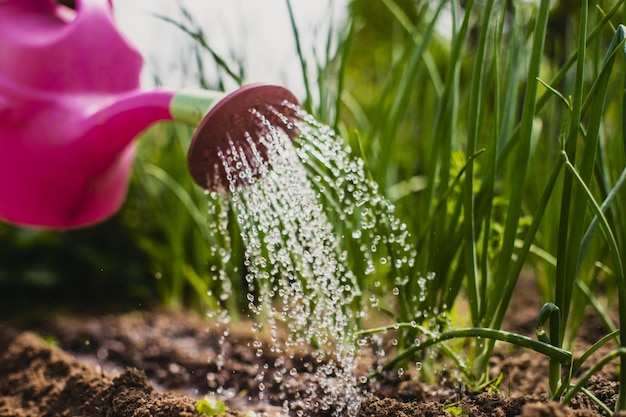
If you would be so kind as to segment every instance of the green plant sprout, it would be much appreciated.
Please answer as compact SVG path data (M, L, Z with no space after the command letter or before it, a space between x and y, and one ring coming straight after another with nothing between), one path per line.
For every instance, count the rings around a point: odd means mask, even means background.
M450 413L456 416L468 415L468 411L460 407L459 407L458 403L450 403L452 404L445 405L442 409L442 411L446 413Z
M210 396L207 396L200 400L196 404L196 409L198 413L210 417L224 415L228 409L224 403L224 402L218 400L214 397Z

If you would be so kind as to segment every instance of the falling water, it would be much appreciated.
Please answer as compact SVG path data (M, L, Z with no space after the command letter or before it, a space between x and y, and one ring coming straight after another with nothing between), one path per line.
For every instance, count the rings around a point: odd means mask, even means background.
M409 276L402 273L413 258L406 243L407 234L405 226L390 215L393 208L380 197L373 184L365 179L362 161L351 156L348 148L329 128L320 124L295 105L290 105L296 117L289 120L277 111L271 122L258 112L254 113L264 127L259 146L250 136L245 137L252 152L245 152L232 141L229 149L220 150L219 155L228 176L229 190L227 197L237 220L245 248L245 277L250 311L256 316L255 330L270 333L270 346L265 346L259 341L254 347L260 357L264 348L290 359L298 352L312 348L310 370L312 376L308 388L298 404L284 403L285 412L294 411L303 416L309 411L327 411L337 416L355 416L363 396L356 373L359 358L358 345L354 335L364 311L354 306L361 293L345 249L346 236L337 234L337 226L350 231L347 239L360 245L362 274L374 273L375 264L385 264L393 261L379 246L397 246L404 255L393 257L398 285ZM287 384L297 376L298 369L280 366L276 369L261 370L258 377L261 396L266 382L270 380ZM383 237L375 231L383 218L391 232ZM293 145L285 131L298 130L297 146ZM280 336L280 329L286 329L286 336ZM228 228L225 220L221 229Z

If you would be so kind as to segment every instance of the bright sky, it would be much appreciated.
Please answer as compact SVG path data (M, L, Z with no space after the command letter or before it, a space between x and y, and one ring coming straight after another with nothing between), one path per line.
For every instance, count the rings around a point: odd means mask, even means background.
M144 85L151 85L153 74L157 73L167 87L175 88L184 86L190 78L189 71L195 69L191 51L191 39L179 29L153 16L157 13L181 22L186 22L180 13L181 4L191 13L195 22L201 26L210 45L224 58L236 57L244 60L246 71L246 82L267 82L283 84L298 95L303 91L302 76L287 10L287 0L115 0L116 19L120 28L144 56ZM322 53L331 26L340 27L346 16L347 0L291 0L304 51L310 61L310 66L314 67L313 53L314 45ZM210 78L213 68L209 67L206 72Z

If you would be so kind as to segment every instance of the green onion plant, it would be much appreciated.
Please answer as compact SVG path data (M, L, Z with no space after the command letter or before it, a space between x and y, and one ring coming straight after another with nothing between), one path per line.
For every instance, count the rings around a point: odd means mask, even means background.
M436 344L459 365L471 386L480 387L488 382L488 362L496 341L505 341L540 352L550 358L549 395L566 402L583 389L587 378L610 361L624 359L620 324L624 319L624 229L619 213L625 198L621 188L626 164L623 131L624 27L618 24L623 1L601 2L592 9L587 2L578 2L576 11L566 15L566 28L551 21L571 5L563 2L464 1L417 2L386 0L372 4L356 0L352 2L349 29L334 63L339 63L336 93L340 117L335 126L365 161L369 175L396 207L395 213L410 229L417 256L406 280L398 280L398 271L380 268L374 281L388 281L381 292L372 287L372 277L362 277L361 286L387 302L380 310L392 314L396 324L361 331L361 335L397 329L399 352L388 364L388 368L412 362L418 352ZM500 330L522 273L532 273L545 304L537 313L536 335L532 338ZM607 334L574 362L571 348L589 305L607 326ZM619 346L579 379L573 379L584 360L613 339ZM472 346L465 352L454 351L454 339L471 338ZM623 389L615 406L618 411L626 408ZM400 282L400 297L384 293ZM468 316L454 314L466 300Z

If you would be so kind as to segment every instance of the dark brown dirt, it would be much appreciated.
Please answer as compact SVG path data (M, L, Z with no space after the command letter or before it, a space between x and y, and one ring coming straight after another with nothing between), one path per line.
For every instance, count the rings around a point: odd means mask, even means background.
M2 331L2 348L0 380L0 415L5 416L151 416L190 416L195 414L194 402L191 398L171 393L157 393L147 380L143 372L133 369L128 369L115 378L81 362L59 349L50 347L41 338L30 332L14 333L3 326Z
M230 416L251 415L251 411L266 416L295 415L311 397L306 390L313 361L306 352L299 352L286 359L266 353L258 358L253 343L260 336L251 332L249 323L226 327L210 323L193 313L172 311L151 311L83 317L61 316L26 323L18 321L0 323L0 416L82 416L91 417L194 416L196 400L208 394L226 402ZM397 416L407 417L428 416L522 416L529 417L568 416L593 417L603 415L601 410L585 396L578 395L569 407L547 401L547 360L538 354L504 344L498 346L490 363L492 377L502 376L501 383L481 393L471 393L446 373L437 384L425 385L413 374L400 377L395 373L386 375L373 382L359 412L362 417ZM505 329L529 335L534 332L534 319L540 306L536 298L524 295L514 302ZM585 387L610 407L614 406L618 391L614 366L594 376ZM267 377L261 390L257 375L262 371L272 373L266 366L283 360L298 371L294 377L277 380ZM518 293L526 295L534 292L531 281L522 280ZM604 331L591 316L587 336L591 330ZM315 416L331 415L329 411L303 413Z

